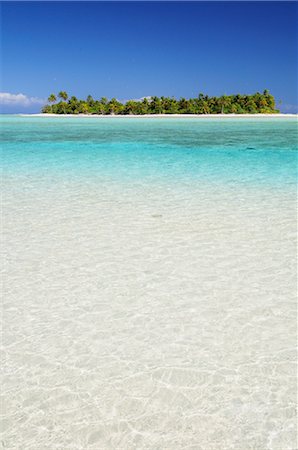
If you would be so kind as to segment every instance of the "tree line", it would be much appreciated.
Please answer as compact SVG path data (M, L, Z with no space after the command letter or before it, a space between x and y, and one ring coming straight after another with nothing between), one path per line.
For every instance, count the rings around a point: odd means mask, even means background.
M251 95L244 95L240 94L232 95L223 95L219 97L205 95L201 92L197 97L188 99L184 98L177 99L173 97L156 96L144 98L140 100L132 100L122 103L115 98L108 100L105 96L96 101L90 94L85 100L78 99L74 96L69 97L65 91L59 92L58 96L51 94L48 98L49 103L42 108L42 113L67 114L73 114L128 115L133 114L137 115L152 114L227 114L231 113L238 114L277 113L280 111L275 108L275 99L266 89L261 93L257 92Z

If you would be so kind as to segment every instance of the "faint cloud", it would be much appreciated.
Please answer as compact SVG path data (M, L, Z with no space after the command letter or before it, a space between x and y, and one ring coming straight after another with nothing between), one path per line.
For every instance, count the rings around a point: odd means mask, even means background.
M17 106L24 106L41 105L46 103L46 101L47 100L36 97L29 97L24 94L20 93L19 94L15 94L4 92L0 92L0 105Z
M152 96L144 96L146 97L142 97L138 99L135 99L135 101L142 101L146 99L146 100L150 101L152 98Z
M277 105L277 109L278 107L282 112L287 113L298 113L298 105L292 104L280 104L282 105Z
M145 96L145 97L130 99L125 99L121 101L124 103L125 103L129 101L141 102L142 101L145 99L146 99L150 102L152 98L152 96Z

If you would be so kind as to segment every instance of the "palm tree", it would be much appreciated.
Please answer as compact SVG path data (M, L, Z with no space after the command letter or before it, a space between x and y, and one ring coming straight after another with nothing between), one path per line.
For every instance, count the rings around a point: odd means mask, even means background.
M56 94L52 94L48 97L48 101L51 103L55 103L57 99L55 95Z
M162 107L160 98L156 96L153 96L151 100L150 107L151 112L154 114L161 114L162 112Z
M220 96L219 103L221 107L221 114L224 114L225 111L223 110L227 107L230 106L230 98L226 95L224 94L221 98Z
M78 109L78 112L82 114L86 114L90 113L89 106L87 102L83 101L81 101Z
M58 97L65 101L68 99L68 95L65 91L61 91L58 93Z
M126 115L127 114L132 115L132 114L136 114L137 112L138 103L137 102L133 100L130 100L126 102L124 111Z
M72 96L69 101L69 104L68 109L70 113L76 113L78 109L79 105L79 103L78 99L74 96Z
M58 97L62 100L64 100L60 102L60 106L63 113L64 114L66 114L66 110L67 106L66 101L68 99L68 95L65 91L61 91L58 93Z
M121 112L123 106L116 98L112 98L109 102L107 106L107 112L112 115L116 114L120 114L118 113Z
M142 100L141 107L141 114L147 114L148 112L149 106L149 102L147 98L146 97Z
M90 107L93 107L94 105L94 100L92 96L90 95L88 95L86 101Z
M188 113L189 107L189 100L188 100L183 97L181 98L180 99L178 103L179 107L179 112L183 114L184 114Z
M105 97L101 97L100 101L103 105L107 105L108 101L109 100Z
M57 99L55 95L56 94L51 94L48 98L48 102L51 103L55 104L53 103L55 103ZM52 113L53 113L53 105L49 105L49 108L47 112Z

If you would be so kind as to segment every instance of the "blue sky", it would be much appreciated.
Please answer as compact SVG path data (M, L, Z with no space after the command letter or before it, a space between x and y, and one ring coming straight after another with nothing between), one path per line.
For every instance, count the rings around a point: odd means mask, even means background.
M280 110L287 112L297 112L297 3L291 2L122 2L2 2L2 80L1 91L8 95L1 95L3 112L39 111L43 101L50 93L65 90L70 94L82 98L90 94L94 97L115 97L121 100L153 95L184 97L196 96L199 92L215 95L261 91L266 88L281 102Z

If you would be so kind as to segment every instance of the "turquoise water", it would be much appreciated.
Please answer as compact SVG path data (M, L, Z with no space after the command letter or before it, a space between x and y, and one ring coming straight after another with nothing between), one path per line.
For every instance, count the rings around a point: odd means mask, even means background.
M3 353L1 392L3 407L1 442L4 448L50 450L57 449L108 450L157 449L250 450L294 450L297 441L296 428L297 367L296 362L297 323L296 178L297 123L293 118L224 119L160 118L63 118L2 116L3 226L1 232L4 283L2 287Z
M33 178L35 172L46 177L52 175L67 177L89 177L126 182L130 180L142 180L142 182L168 182L217 183L234 184L238 182L253 185L276 185L286 187L294 187L296 180L297 123L295 118L224 119L156 118L151 119L141 118L61 118L2 116L1 121L3 145L3 157L2 161L5 175L20 174Z

